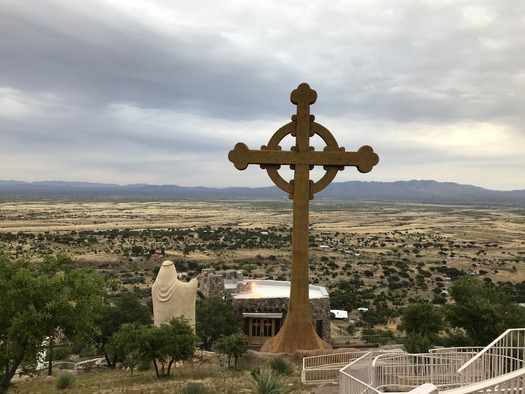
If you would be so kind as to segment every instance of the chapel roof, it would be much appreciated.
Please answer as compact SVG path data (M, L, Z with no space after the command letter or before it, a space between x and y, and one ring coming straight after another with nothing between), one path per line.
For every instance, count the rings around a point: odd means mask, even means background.
M244 280L246 291L232 293L233 299L264 298L289 298L290 294L290 281L262 280ZM329 298L329 294L324 287L310 284L309 287L309 298L312 299Z

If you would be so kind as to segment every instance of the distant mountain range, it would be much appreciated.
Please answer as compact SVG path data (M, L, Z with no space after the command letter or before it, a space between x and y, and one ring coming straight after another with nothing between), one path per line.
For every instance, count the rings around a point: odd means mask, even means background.
M245 187L212 188L204 187L186 187L174 185L160 185L138 184L123 185L81 182L49 181L40 182L4 181L0 180L0 199L4 200L17 199L44 199L51 198L109 200L119 199L140 200L184 200L239 199L276 199L287 198L286 194L276 187L249 188ZM348 182L333 183L315 196L316 200L390 201L422 202L431 203L525 203L525 190L503 191L490 190L475 186L448 182L439 182L431 180L413 180L409 181L381 182L348 181Z

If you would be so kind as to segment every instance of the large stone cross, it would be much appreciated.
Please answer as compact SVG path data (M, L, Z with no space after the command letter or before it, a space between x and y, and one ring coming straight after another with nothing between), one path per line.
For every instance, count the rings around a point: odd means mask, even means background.
M291 94L291 102L297 106L297 114L292 116L292 121L275 132L266 146L262 146L260 150L250 150L244 143L238 143L229 153L228 157L238 170L245 170L249 164L258 164L265 169L272 180L280 189L288 193L293 202L292 247L291 288L288 309L284 324L277 335L265 344L261 350L274 353L318 349L327 347L316 333L312 323L309 296L309 200L313 199L313 195L326 187L345 166L354 166L362 173L368 172L380 161L378 156L370 146L363 146L356 152L346 152L344 148L339 146L330 131L314 121L314 116L310 114L310 105L315 103L318 93L303 82ZM288 182L283 179L278 172L281 165L289 165L294 172L294 178ZM282 151L279 144L288 134L295 138L295 144L290 151ZM316 151L310 145L310 138L316 135L320 136L326 145L323 151ZM309 171L315 166L323 166L325 173L317 182L310 180Z

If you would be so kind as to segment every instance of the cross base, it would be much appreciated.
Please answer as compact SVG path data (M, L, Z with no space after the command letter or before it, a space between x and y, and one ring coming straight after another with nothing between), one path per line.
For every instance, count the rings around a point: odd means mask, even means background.
M330 345L319 337L316 332L311 321L301 321L297 320L293 321L287 318L284 324L277 335L264 343L260 350L261 352L276 353L293 353L298 350L332 349Z

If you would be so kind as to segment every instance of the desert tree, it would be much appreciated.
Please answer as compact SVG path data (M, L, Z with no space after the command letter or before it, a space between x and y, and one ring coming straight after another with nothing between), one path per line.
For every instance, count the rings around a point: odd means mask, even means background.
M406 351L410 353L423 353L428 351L438 340L438 335L444 328L444 318L442 310L427 302L421 302L407 306L403 311L401 318L401 323L398 329L404 331L406 335L403 342Z
M107 345L112 335L125 323L134 323L147 326L152 324L152 320L150 308L141 302L137 293L125 293L114 298L114 301L105 300L100 310L95 328L91 333L90 338L96 348L104 354L108 367L115 367L118 357L118 353L109 350Z
M43 309L46 314L41 326L47 331L48 353L48 375L52 375L53 348L56 335L60 334L71 340L84 336L93 325L102 305L103 283L102 277L89 268L77 268L74 260L66 254L60 253L55 256L45 256L43 263L38 264L39 280L46 290L48 299Z
M171 368L175 362L190 360L193 358L196 349L196 345L199 338L195 334L187 319L182 317L171 319L167 324L163 324L149 331L150 335L148 339L151 344L151 356L163 365L163 373L165 360L167 360L167 368L166 375L170 377ZM156 369L158 378L160 375L157 368Z
M403 311L401 317L401 324L398 328L409 334L418 334L429 337L436 336L444 327L444 317L440 308L437 308L433 305L429 303L417 303L407 306Z
M220 337L232 335L240 330L240 317L235 311L234 306L231 302L218 297L209 297L209 298L198 300L196 306L196 332L204 344L205 350L211 350L214 342L218 340Z
M81 335L94 324L94 319L101 302L102 286L102 278L97 274L89 270L75 267L74 261L63 253L56 256L47 256L42 263L33 263L23 260L13 260L4 255L0 256L0 293L2 297L0 304L0 393L5 393L18 368L21 367L23 372L32 372L39 361L38 356L46 348L49 358L48 372L51 372L54 339L58 332L70 339Z
M228 357L228 366L231 366L231 360L233 357L234 363L233 368L237 370L238 359L247 353L248 349L248 340L247 336L243 333L239 332L228 336L221 337L216 343L215 347L218 352L224 354Z
M470 339L479 345L485 345L489 343L509 328L523 327L525 323L525 309L518 305L514 296L507 287L484 282L473 276L463 276L455 281L449 289L450 296L456 303L446 306L445 311L446 320L450 326L464 330Z
M118 330L114 332L105 347L109 351L114 355L114 362L116 365L116 359L122 361L126 367L130 369L130 373L132 374L135 367L140 361L147 360L149 346L146 342L149 327L136 323L125 323L120 326Z
M118 331L114 333L109 342L108 347L111 351L116 353L126 366L132 369L141 361L152 361L156 372L157 377L166 376L170 376L172 366L176 362L188 360L193 358L198 338L194 333L193 329L185 318L173 318L168 323L157 326L147 326L135 323L126 323L122 325Z

